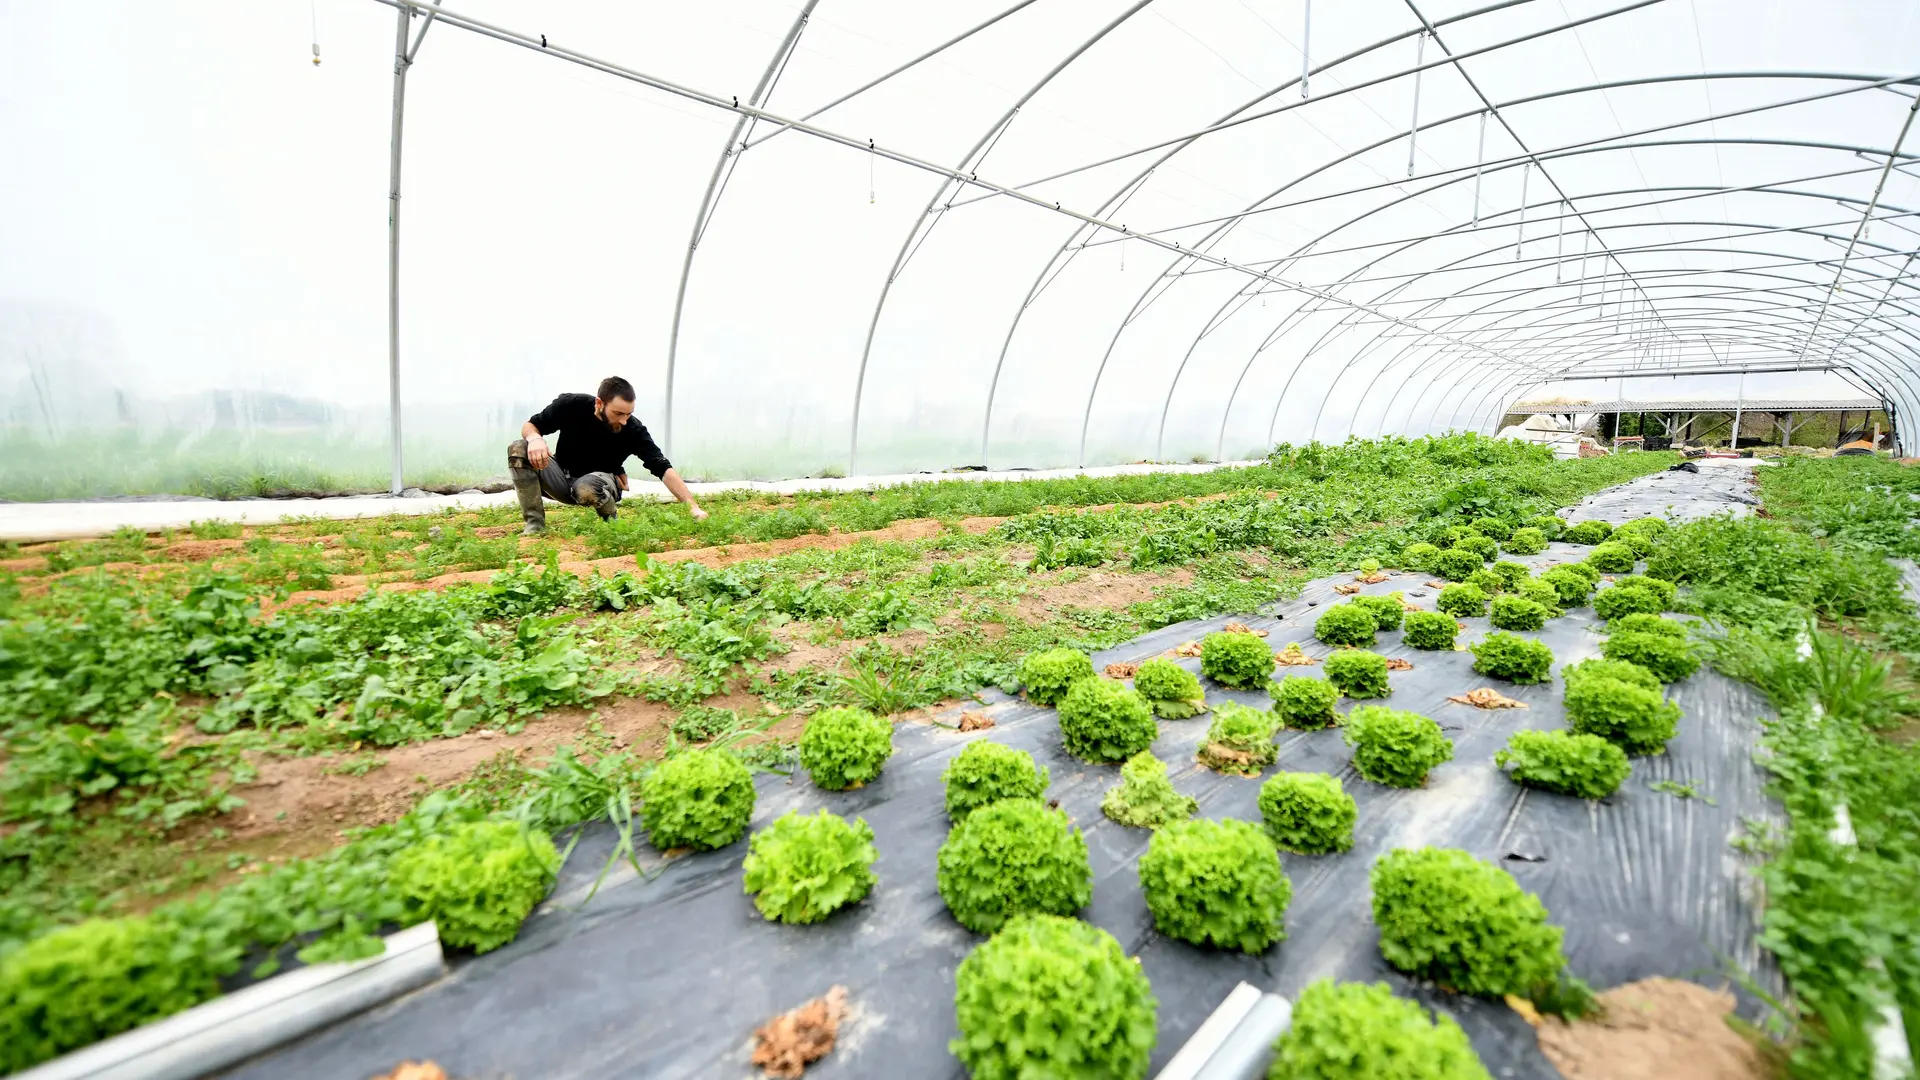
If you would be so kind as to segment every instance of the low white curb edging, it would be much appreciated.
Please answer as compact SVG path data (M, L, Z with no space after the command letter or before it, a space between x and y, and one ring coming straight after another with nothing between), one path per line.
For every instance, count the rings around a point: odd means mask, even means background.
M189 1080L234 1065L258 1053L304 1035L334 1021L431 982L444 972L444 960L435 924L428 922L388 936L383 954L355 962L318 964L296 969L73 1052L16 1075L12 1080Z
M1241 981L1157 1075L1156 1080L1254 1080L1265 1073L1274 1041L1290 1026L1291 1006L1286 999Z

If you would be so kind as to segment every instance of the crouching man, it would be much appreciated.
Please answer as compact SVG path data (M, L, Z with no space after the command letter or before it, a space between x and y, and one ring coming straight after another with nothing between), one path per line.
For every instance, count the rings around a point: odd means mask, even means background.
M522 438L509 444L508 465L528 536L545 532L544 497L565 504L593 507L603 520L615 519L622 493L629 489L624 461L637 456L648 471L662 482L697 521L708 516L643 426L634 416L635 393L630 382L616 375L600 382L596 395L563 393L522 425ZM558 450L550 449L544 436L559 434Z

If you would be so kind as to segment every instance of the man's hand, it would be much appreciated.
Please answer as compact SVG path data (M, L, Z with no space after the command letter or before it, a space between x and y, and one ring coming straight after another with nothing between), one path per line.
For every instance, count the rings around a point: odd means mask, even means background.
M700 521L708 518L708 512L694 502L688 502L687 506L691 518L696 521Z
M551 454L543 438L536 436L532 436L527 439L528 460L533 469L544 469L551 459Z
M629 491L629 481L628 476L624 473L618 473L615 477L620 490L625 491Z

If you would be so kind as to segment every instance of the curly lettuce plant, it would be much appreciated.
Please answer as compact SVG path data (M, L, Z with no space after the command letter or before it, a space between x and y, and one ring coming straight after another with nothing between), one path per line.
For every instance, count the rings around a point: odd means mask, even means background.
M808 771L816 787L837 791L860 786L877 778L893 752L891 721L858 708L830 707L814 714L808 721L798 745L799 763Z
M1629 521L1618 527L1618 532L1633 532L1656 537L1663 535L1672 529L1670 523L1659 517L1644 517Z
M1638 666L1615 660L1591 660L1565 668L1562 675L1565 683L1564 707L1574 732L1600 737L1618 745L1628 755L1660 754L1676 733L1681 713L1679 706L1665 700L1656 677Z
M1058 718L1064 746L1074 756L1096 764L1120 762L1149 747L1157 736L1158 730L1151 707L1140 693L1122 683L1102 678L1090 678L1077 682L1058 706Z
M1486 595L1490 597L1506 591L1506 579L1486 567L1467 576L1461 584L1479 589Z
M1403 642L1411 648L1426 650L1454 650L1458 624L1453 616L1442 612L1414 611L1406 614Z
M207 1001L220 993L219 976L238 962L182 937L177 927L147 916L92 919L38 936L0 958L0 1072L10 1074Z
M1091 900L1091 872L1085 840L1064 814L1035 799L1006 799L978 809L952 828L937 857L937 883L940 894L957 921L974 932L992 933L1010 918L1022 914L1072 915Z
M558 872L561 859L549 835L517 821L491 820L462 823L398 854L389 869L389 887L404 900L414 921L435 921L441 941L484 953L512 941L529 913L545 897Z
M1276 1041L1268 1080L1492 1080L1463 1031L1452 1018L1442 1013L1430 1020L1427 1011L1415 1002L1394 996L1387 983L1337 983L1324 978L1306 987L1300 994L1289 1027Z
M1592 605L1597 616L1610 622L1624 616L1636 614L1656 615L1665 610L1665 605L1658 593L1650 589L1631 587L1623 588L1617 585L1600 591L1593 598Z
M1539 578L1529 578L1518 585L1514 594L1547 608L1550 618L1562 614L1564 606L1558 591L1553 585Z
M1352 796L1346 793L1339 778L1328 774L1282 772L1262 783L1257 804L1269 835L1281 849L1304 854L1326 854L1348 851L1352 846L1357 807Z
M1699 668L1700 658L1689 641L1663 633L1626 631L1610 633L1603 646L1603 655L1607 658L1636 664L1650 671L1663 682L1674 682L1689 677Z
M1553 588L1558 598L1559 606L1567 609L1583 605L1594 589L1597 576L1590 578L1572 565L1562 565L1550 568L1540 574L1537 580Z
M1550 648L1545 644L1502 632L1496 632L1470 647L1475 655L1474 670L1484 674L1518 683L1539 683L1550 680L1553 658Z
M791 810L752 836L743 866L745 892L753 896L756 907L767 920L791 924L820 922L840 908L857 902L869 894L877 879L870 869L877 857L872 830L862 818L850 822L823 809L807 817Z
M1133 686L1148 702L1155 715L1164 720L1187 719L1207 711L1203 691L1198 679L1193 673L1167 659L1157 657L1140 663L1133 677Z
M1142 968L1108 932L1075 919L1033 914L1013 919L999 933L973 949L958 967L955 978L955 1011L959 1035L948 1048L970 1075L983 1080L1017 1080L1024 1077L1145 1080L1156 1039L1156 1003Z
M1451 548L1464 538L1481 535L1471 524L1458 524L1447 527L1441 534L1439 544L1445 548Z
M1483 535L1473 534L1462 538L1454 543L1449 550L1469 553L1475 556L1483 562L1495 558L1499 551L1499 545L1495 539Z
M1200 762L1218 771L1243 775L1256 775L1273 762L1278 752L1273 738L1280 718L1273 712L1257 709L1231 702L1224 702L1214 710L1214 717L1196 755Z
M654 769L642 785L642 819L653 845L662 851L678 848L713 849L729 845L743 836L754 809L756 795L750 771L733 755L723 750L687 750L667 759Z
M1484 567L1485 559L1475 552L1457 549L1448 549L1433 558L1430 562L1431 572L1450 581L1462 581Z
M1462 582L1446 586L1438 595L1435 606L1441 612L1459 618L1484 616L1487 612L1488 594L1478 586Z
M1138 865L1140 884L1157 929L1163 934L1195 944L1259 953L1285 937L1284 916L1291 898L1291 888L1272 840L1259 827L1246 821L1196 819L1169 824L1156 831Z
M1396 591L1388 594L1360 595L1353 596L1347 606L1359 607L1372 614L1378 630L1389 631L1400 629L1405 611L1402 592Z
M1515 732L1494 758L1495 767L1505 769L1513 781L1524 786L1586 799L1602 799L1614 793L1632 769L1625 751L1598 735L1524 730Z
M1302 676L1289 676L1269 684L1269 691L1274 703L1274 712L1283 726L1296 730L1315 730L1330 727L1340 722L1336 707L1339 696L1339 689L1324 679Z
M1625 546L1633 553L1636 559L1649 558L1655 551L1655 541L1653 536L1642 531L1630 531L1624 528L1616 530L1607 543Z
M1551 514L1534 516L1526 522L1527 526L1540 530L1550 542L1561 538L1567 526L1563 519Z
M1527 566L1515 562L1502 560L1491 563L1488 569L1500 579L1502 591L1516 591L1522 583L1530 579L1531 571Z
M1507 630L1540 630L1554 612L1550 609L1532 600L1516 595L1501 595L1492 600L1490 622L1495 627Z
M1420 542L1410 545L1402 551L1399 562L1403 568L1416 571L1429 571L1433 559L1438 556L1441 550L1437 545L1425 542Z
M1028 752L985 740L969 743L949 764L942 774L946 811L951 821L958 822L985 805L1007 798L1039 799L1044 795L1050 779L1050 770L1037 765Z
M1101 804L1102 812L1111 820L1130 827L1154 828L1191 817L1198 809L1197 799L1178 793L1169 780L1167 765L1150 752L1144 751L1127 760L1121 769L1121 783L1108 791Z
M1547 922L1548 913L1538 897L1523 890L1508 872L1459 849L1398 849L1380 858L1371 870L1372 907L1383 957L1396 969L1461 993L1484 996L1529 996L1555 984L1566 965L1562 950L1563 930Z
M1023 658L1017 670L1017 678L1024 687L1029 700L1042 706L1054 706L1063 700L1071 686L1078 681L1095 677L1091 660L1085 653L1069 648L1056 648L1032 653Z
M1502 519L1488 516L1483 516L1474 519L1471 523L1472 528L1479 534L1497 541L1508 539L1512 533L1513 527L1510 523Z
M1430 769L1453 758L1453 745L1432 719L1415 713L1378 706L1359 706L1348 713L1344 739L1354 748L1353 763L1362 776L1377 783L1404 788L1422 786Z
M1357 603L1350 602L1330 607L1319 616L1315 624L1315 635L1318 640L1334 646L1361 646L1373 644L1379 627L1374 613L1368 608Z
M1663 605L1661 611L1670 610L1678 601L1678 588L1676 583L1659 578L1642 575L1617 577L1613 584L1614 589L1623 587L1643 589L1654 593Z
M1608 633L1650 633L1685 640L1689 633L1688 624L1656 614L1626 614L1609 621L1607 627Z
M1545 532L1535 527L1522 527L1515 530L1501 545L1509 553L1517 555L1531 555L1541 553L1547 549L1549 539Z
M1386 659L1378 654L1362 650L1341 650L1331 655L1323 662L1322 669L1326 679L1348 697L1359 699L1385 697L1391 692L1388 680Z
M1608 522L1597 520L1588 520L1569 526L1564 530L1559 539L1568 543L1592 546L1604 542L1611 536L1613 529Z
M1632 548L1619 542L1607 541L1596 545L1585 560L1587 564L1605 574L1627 573L1632 571L1639 558Z
M1202 674L1222 685L1238 689L1255 689L1263 685L1270 677L1275 665L1273 653L1264 639L1251 633L1233 632L1213 632L1202 638Z

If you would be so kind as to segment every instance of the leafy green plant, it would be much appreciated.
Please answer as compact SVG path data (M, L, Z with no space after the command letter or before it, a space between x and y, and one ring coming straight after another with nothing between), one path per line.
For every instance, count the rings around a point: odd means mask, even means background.
M1096 764L1120 762L1149 747L1159 733L1152 711L1146 699L1134 689L1113 680L1094 678L1077 682L1058 707L1058 718L1065 748L1077 757Z
M1486 560L1475 551L1456 549L1445 550L1432 558L1429 563L1429 568L1432 573L1451 581L1462 581L1472 574L1482 569Z
M1553 585L1538 578L1530 578L1518 584L1515 594L1546 608L1550 617L1556 617L1563 613L1563 605L1559 592Z
M1548 645L1502 632L1496 632L1470 647L1475 655L1474 670L1487 675L1519 683L1538 683L1550 680L1553 657Z
M1607 633L1649 633L1684 640L1689 636L1689 624L1656 614L1636 613L1618 616L1607 623Z
M1038 915L1018 917L963 959L955 975L955 1012L960 1035L948 1047L971 1076L987 1080L1012 1080L1022 1077L1145 1079L1156 1038L1156 1004L1142 968L1108 932L1075 919Z
M1352 847L1354 825L1357 819L1357 807L1352 797L1346 793L1339 778L1328 774L1281 772L1267 779L1261 786L1257 803L1268 833L1281 849L1306 854L1327 854L1347 851Z
M1368 607L1351 602L1331 606L1316 619L1315 635L1318 640L1336 646L1360 646L1374 644L1378 624L1374 612ZM1261 642L1259 648L1271 658L1271 651Z
M1643 589L1654 593L1663 605L1662 610L1671 610L1678 600L1677 586L1672 582L1657 578L1642 575L1620 576L1613 582L1613 587L1618 588L1622 587Z
M219 994L220 957L205 955L200 944L173 925L145 917L90 920L45 934L0 958L0 1069L9 1074L193 1006Z
M1412 712L1371 705L1357 707L1348 714L1344 739L1354 750L1353 763L1362 776L1377 783L1404 788L1420 787L1433 767L1453 758L1453 745L1433 720Z
M1274 703L1274 712L1283 726L1297 730L1316 730L1336 725L1340 719L1336 709L1340 691L1333 684L1323 679L1301 676L1288 676L1269 684L1269 690Z
M1480 535L1499 541L1507 540L1511 535L1513 526L1508 522L1499 518L1489 517L1478 517L1471 522L1472 528Z
M1632 587L1622 587L1617 585L1600 591L1592 600L1595 613L1610 624L1621 617L1636 614L1657 615L1666 608L1660 596L1655 590Z
M1155 715L1164 720L1187 719L1206 711L1203 689L1195 675L1172 661L1157 657L1140 663L1133 677L1133 686L1149 703Z
M1566 523L1556 515L1547 514L1533 517L1528 520L1527 525L1541 531L1549 541L1561 539L1566 527Z
M1532 576L1530 569L1522 564L1509 561L1496 561L1487 568L1501 580L1501 591L1515 591Z
M1386 594L1356 595L1349 600L1346 606L1359 607L1372 614L1379 631L1400 630L1405 610L1402 600L1403 593L1396 591Z
M1388 696L1390 689L1385 658L1373 652L1361 650L1340 650L1327 657L1321 666L1326 679L1349 698L1376 698Z
M1486 996L1515 995L1528 996L1554 984L1565 967L1561 929L1547 922L1548 912L1536 896L1523 890L1508 872L1458 849L1398 849L1378 859L1370 874L1374 920L1379 929L1381 954L1395 969L1462 993Z
M1601 799L1615 792L1632 769L1624 750L1598 735L1522 730L1515 732L1494 760L1496 767L1508 770L1509 777L1521 785L1587 799Z
M1506 591L1506 582L1504 577L1487 568L1483 568L1469 575L1460 584L1476 588L1489 597L1494 596Z
M1699 655L1688 641L1665 634L1630 631L1610 634L1602 647L1605 658L1629 662L1647 669L1664 682L1673 682L1689 677L1699 668Z
M1202 763L1218 771L1255 776L1275 759L1278 749L1273 740L1281 718L1274 712L1256 709L1233 702L1223 702L1216 707L1206 736L1196 755Z
M1559 538L1564 542L1583 545L1597 545L1604 542L1611 536L1613 529L1608 522L1597 520L1588 520L1566 527Z
M1495 627L1507 630L1540 630L1552 614L1552 610L1532 600L1512 595L1501 595L1492 601L1490 622Z
M1427 1011L1415 1002L1396 997L1386 983L1338 983L1323 978L1307 986L1299 996L1288 1030L1278 1038L1266 1080L1373 1080L1390 1077L1400 1080L1492 1080L1463 1031L1452 1018L1442 1013L1430 1020Z
M515 820L492 820L466 823L429 838L425 843L401 853L392 863L392 889L407 902L412 921L434 920L442 942L484 953L512 941L529 913L547 895L562 862L549 835Z
M1030 753L987 740L971 742L949 764L942 774L946 811L951 821L959 822L981 807L1006 798L1040 799L1044 794L1050 779L1050 770L1036 765Z
M1601 737L1620 746L1628 754L1639 755L1663 753L1666 743L1675 735L1682 710L1675 704L1665 701L1656 675L1637 665L1616 660L1590 660L1564 668L1563 679L1566 687L1564 703L1569 722L1575 732Z
M1399 560L1402 567L1416 571L1429 571L1432 567L1433 561L1440 553L1441 549L1432 543L1418 542L1405 547L1402 552Z
M792 924L820 922L839 909L867 896L877 879L870 869L877 857L872 830L862 818L850 822L823 809L805 817L792 809L752 836L743 866L745 892L753 896L756 907L767 920Z
M1535 527L1523 527L1515 530L1502 544L1505 551L1517 555L1531 555L1543 552L1547 549L1549 539L1546 533Z
M1143 751L1126 760L1121 769L1121 783L1107 791L1101 804L1102 812L1109 818L1123 825L1134 827L1154 828L1191 817L1198 809L1197 799L1180 793L1170 784L1167 765L1149 751Z
M1411 648L1426 650L1453 650L1458 630L1458 624L1452 615L1431 611L1413 611L1406 614L1403 641Z
M980 807L954 826L937 854L938 891L958 922L974 932L991 933L1017 914L1071 915L1090 902L1092 878L1085 839L1063 812L1051 809L1037 799L1005 799Z
M1056 648L1030 654L1021 660L1017 678L1025 686L1028 699L1043 706L1056 706L1064 699L1073 684L1083 679L1093 678L1095 674L1091 660L1084 652L1069 648Z
M1470 524L1449 525L1442 533L1440 540L1443 547L1451 548L1461 540L1473 536L1482 535Z
M1456 541L1449 550L1468 553L1478 558L1483 563L1498 556L1499 546L1496 539L1477 534L1465 536Z
M1671 524L1662 518L1654 517L1643 517L1626 522L1619 526L1615 532L1623 532L1638 533L1655 537L1662 536L1671 530Z
M1562 564L1548 569L1540 574L1537 580L1546 584L1554 589L1561 607L1570 608L1583 605L1594 590L1598 574L1591 578L1573 565Z
M1636 560L1651 556L1655 549L1654 537L1642 531L1630 531L1623 528L1616 530L1608 542L1609 545L1620 545L1630 550Z
M892 754L892 723L887 719L857 708L831 707L810 716L799 743L800 764L808 770L816 787L837 791L859 786L876 779Z
M1585 560L1587 564L1603 573L1627 573L1633 570L1638 558L1633 549L1625 544L1613 541L1607 541L1596 545Z
M735 710L695 703L682 708L670 725L670 731L677 738L696 743L708 742L740 726L740 716Z
M653 845L663 851L677 848L712 849L727 846L743 836L753 811L756 795L750 771L732 753L722 750L688 750L665 760L649 775L643 785L643 821Z
M1213 632L1202 638L1201 666L1203 675L1222 685L1238 689L1254 689L1264 685L1274 671L1274 656L1265 640L1251 633L1229 632ZM1373 625L1370 617L1367 625Z
M1140 884L1157 929L1163 934L1196 944L1260 953L1285 937L1284 917L1291 898L1291 885L1283 871L1274 843L1259 827L1245 821L1196 819L1171 823L1157 829L1138 865Z
M1441 612L1459 618L1484 616L1487 612L1488 594L1478 586L1462 582L1446 586L1438 595L1435 606Z

